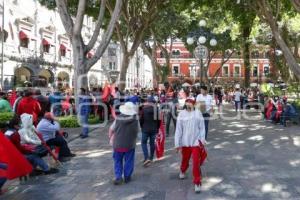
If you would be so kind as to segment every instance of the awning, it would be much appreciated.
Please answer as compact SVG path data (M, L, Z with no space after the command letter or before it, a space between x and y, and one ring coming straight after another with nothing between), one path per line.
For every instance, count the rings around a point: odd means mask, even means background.
M44 38L43 37L42 43L44 46L51 45L53 45L50 41Z
M60 44L60 50L67 50L67 48L64 44Z
M20 31L19 33L19 37L21 40L25 39L29 39L28 35L23 31Z

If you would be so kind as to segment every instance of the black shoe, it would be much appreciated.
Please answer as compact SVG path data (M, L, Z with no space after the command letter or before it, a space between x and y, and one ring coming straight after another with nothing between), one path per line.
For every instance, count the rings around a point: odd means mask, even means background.
M81 139L84 139L90 136L86 135L80 135Z
M45 171L44 173L45 175L54 174L59 172L59 170L55 168L50 168L50 170L49 171Z
M116 179L113 181L114 185L121 185L123 182L123 180L121 179Z
M76 157L76 154L72 153L71 153L67 156L65 157Z
M131 182L131 177L126 177L125 176L124 181L126 184L130 182Z
M30 174L29 176L32 177L39 176L44 174L44 171L38 169L34 169Z
M61 162L67 162L71 160L71 158L69 157L63 157L58 160Z

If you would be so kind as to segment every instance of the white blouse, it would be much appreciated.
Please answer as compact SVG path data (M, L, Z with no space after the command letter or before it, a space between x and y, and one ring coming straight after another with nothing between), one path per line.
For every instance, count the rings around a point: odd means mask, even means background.
M205 129L204 120L201 112L198 110L190 111L184 110L179 113L177 120L175 135L175 147L189 147L198 146L199 144L199 140L201 141L205 141Z

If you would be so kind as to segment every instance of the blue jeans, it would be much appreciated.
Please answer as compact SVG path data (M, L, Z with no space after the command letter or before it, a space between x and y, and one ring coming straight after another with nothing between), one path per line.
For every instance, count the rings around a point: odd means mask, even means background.
M113 152L114 166L115 178L118 180L122 179L122 176L124 172L124 177L125 179L131 177L132 174L134 170L134 165L135 149L133 149L126 152L119 152L115 151ZM125 160L125 162L123 165L123 160Z
M89 114L82 114L84 115L80 115L80 121L82 128L82 135L87 136L89 132L88 123Z
M241 102L239 101L235 101L235 107L236 113L240 108L240 106Z
M155 143L156 133L142 133L142 148L144 156L144 160L149 160L147 159L153 160L154 156L155 148ZM148 144L148 139L149 137L150 151L150 158L149 156L147 142Z
M207 139L208 134L208 130L209 122L210 114L208 113L203 113L205 128L205 139Z
M7 179L3 177L0 177L0 190L1 190Z
M44 171L49 171L49 167L43 159L38 156L33 154L28 154L30 155L26 155L27 160L30 162L33 167L34 168L38 167L37 166L41 168Z

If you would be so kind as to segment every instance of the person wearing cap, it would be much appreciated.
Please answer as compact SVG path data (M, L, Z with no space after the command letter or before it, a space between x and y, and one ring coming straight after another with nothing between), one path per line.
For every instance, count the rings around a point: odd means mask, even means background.
M5 94L4 92L0 92L0 113L7 112L12 112L12 110L10 104L5 98Z
M201 109L202 114L204 118L205 126L205 139L207 139L208 135L208 128L209 124L210 114L213 110L212 104L213 106L213 100L212 96L208 94L208 91L206 86L202 86L201 89L201 93L197 96L196 101L196 102L201 105L199 106L204 105L205 109L204 107L202 111Z
M125 104L120 106L120 114L115 120L111 126L109 130L109 135L111 143L113 147L114 172L115 176L114 184L119 185L123 183L123 174L124 176L124 182L129 183L134 170L134 165L135 151L137 136L140 131L140 127L139 122L137 118L137 107L131 102L126 102Z
M70 157L75 157L75 154L71 153L71 152L65 139L58 132L60 131L60 127L59 123L55 120L53 114L49 112L46 112L44 118L38 123L37 128L38 133L42 134L42 136L47 145L52 146L60 147L59 156L58 154L58 159L62 162L68 161Z
M142 131L142 141L141 143L144 156L144 160L143 164L145 167L147 166L153 161L155 149L155 141L156 135L158 132L160 124L158 106L154 103L157 103L152 95L147 97L147 101L143 106L141 110L140 121L140 123ZM150 156L149 153L148 148L147 146L148 140L149 138L150 152Z
M176 129L175 134L175 145L177 152L181 149L182 158L179 176L180 179L185 179L186 175L185 174L189 166L189 162L191 155L193 160L193 182L195 186L195 192L198 193L200 192L201 180L200 158L201 158L201 145L206 144L205 137L205 128L204 121L203 117L201 113L198 109L195 109L195 100L191 99L187 99L185 102L184 110L181 111L178 116Z

